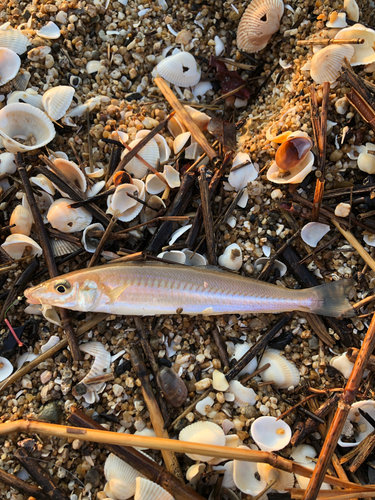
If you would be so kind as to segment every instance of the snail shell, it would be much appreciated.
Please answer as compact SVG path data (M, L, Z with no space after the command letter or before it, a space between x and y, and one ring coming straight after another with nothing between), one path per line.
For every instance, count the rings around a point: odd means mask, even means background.
M165 398L169 404L176 408L182 406L185 401L186 401L188 393L187 388L185 384L181 378L170 368L166 366L162 366L157 375L158 382L163 391Z

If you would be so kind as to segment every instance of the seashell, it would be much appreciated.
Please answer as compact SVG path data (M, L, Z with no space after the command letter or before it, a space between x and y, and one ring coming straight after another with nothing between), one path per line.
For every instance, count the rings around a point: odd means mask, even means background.
M187 248L180 250L185 254L186 258L185 265L194 266L206 266L208 261L207 260L203 255L194 252Z
M52 335L46 344L42 345L40 349L41 353L43 353L55 346L60 340L60 339L58 336L54 335Z
M206 416L211 410L212 407L214 403L214 399L213 399L209 396L207 396L207 397L199 401L195 406L195 410L202 415Z
M333 83L338 79L345 57L349 60L353 57L354 51L354 45L344 44L342 45L329 45L316 53L314 55L311 61L311 67L310 74L312 79L317 83L322 84L326 81L327 82ZM342 30L341 32L346 30Z
M225 50L225 46L223 42L220 38L219 36L215 36L214 40L215 42L215 53L216 57L219 57Z
M61 198L53 202L48 211L47 218L52 227L66 233L71 233L84 230L89 226L92 220L92 214L82 207L74 209L69 206L74 202L67 198Z
M50 21L48 23L39 30L36 31L37 35L41 37L41 38L50 39L58 39L60 36L60 30L58 26L54 23Z
M136 488L134 496L134 500L173 500L173 496L163 488L157 484L145 478L137 477L136 482Z
M31 227L33 223L33 218L31 213L29 209L21 205L17 205L12 214L10 218L10 225L16 224L16 226L11 228L10 230L12 234L21 234L29 236L31 232Z
M267 349L264 354L259 365L263 366L269 362L271 366L260 374L261 379L268 382L273 381L274 385L279 388L288 388L292 386L295 387L299 384L300 378L299 372L295 365L289 361L284 357L280 355L279 351L275 349Z
M104 466L104 473L105 477L108 482L105 489L106 493L110 492L117 500L126 500L130 498L134 495L136 487L136 481L137 477L145 477L135 469L112 453L107 457Z
M15 91L8 97L7 104L20 103L18 102L29 104L43 111L44 109L42 102L42 96L38 94L35 90L31 89L27 89L26 91Z
M43 222L46 224L48 223L47 214L49 209L53 202L53 199L51 195L43 191L40 192L36 193L35 192L35 197L37 205L41 214L43 218ZM30 208L25 195L23 195L22 200L22 205L30 210Z
M154 430L146 427L140 431L136 430L134 434L137 435L149 437L156 437L156 434ZM135 447L136 450L141 451L148 449L149 449L147 446L145 447Z
M169 245L171 246L172 245L186 232L192 227L192 224L188 224L186 225L181 227L172 233L171 238L169 241Z
M197 463L189 467L186 473L186 480L195 487L197 485L202 475L206 468L206 464Z
M200 69L193 55L188 52L181 52L170 56L160 61L156 68L157 73L167 81L180 87L188 87L196 85L200 79Z
M364 234L363 237L364 240L367 245L374 247L375 245L375 234Z
M51 51L51 47L47 46L41 46L33 48L29 51L27 55L28 59L34 62L36 62L45 58Z
M277 451L283 449L289 444L291 437L291 427L282 420L277 420L276 417L267 416L263 416L256 419L252 424L250 429L252 438L262 451Z
M233 460L233 479L236 487L241 491L246 494L255 496L264 490L268 483L261 477L259 479L259 476L256 463L247 462L238 460ZM239 449L250 449L246 446L240 446Z
M310 222L303 227L301 231L301 236L302 240L310 246L315 248L321 239L331 230L329 225L316 222Z
M310 481L310 478L302 476L296 474L295 476L297 480L299 487L306 490ZM322 483L321 487L319 488L322 490L329 490L333 488L330 485L326 483ZM312 462L307 463L303 464L304 466L309 468L310 469L315 469L316 463Z
M282 0L252 0L243 15L238 26L237 33L237 45L239 49L249 53L259 52L267 45L271 36L279 30L280 25L280 21L284 11L284 5Z
M153 138L156 142L157 144L159 149L160 163L163 163L167 161L170 157L171 151L168 145L166 140L162 135L158 134L156 134ZM136 134L135 139L142 139L151 131L147 130L141 130ZM127 142L128 139L127 139L123 142Z
M104 168L100 168L94 167L94 168L93 172L90 171L90 167L85 167L85 172L87 177L90 178L95 179L100 178L104 176L105 172Z
M187 111L195 123L199 128L202 131L206 130L207 126L211 119L212 118L205 113L204 113L190 106L186 105L184 105L185 110Z
M303 179L313 170L314 158L314 154L310 151L305 158L299 165L292 169L287 171L280 170L275 160L267 172L267 179L272 182L279 184L297 184L303 181Z
M95 358L93 363L90 368L90 370L80 382L79 385L84 385L86 381L92 378L107 374L111 372L110 368L111 362L111 356L102 343L93 341L79 346L80 350L91 355ZM93 397L101 390L105 387L105 383L98 383L86 385L87 391L83 396L86 402L93 402ZM73 393L77 398L77 392L75 387Z
M190 31L186 30L181 30L177 35L175 41L175 43L180 43L184 45L186 45L190 43L193 37Z
M168 129L172 136L175 138L179 135L185 132L186 132L186 128L184 126L178 119L176 115L174 115L169 119L168 124Z
M162 258L179 264L185 264L186 259L186 255L182 252L181 251L171 250L173 251L168 251L162 252L157 255L158 258Z
M35 177L31 177L30 180L31 184L37 186L49 194L53 196L55 193L55 189L53 184L46 176L42 174L39 174Z
M227 247L222 255L218 259L218 264L221 266L234 271L238 271L241 267L243 262L242 252L240 247L235 242Z
M14 79L12 83L13 89L16 91L25 91L29 82L31 75L28 71L21 69L17 75Z
M310 138L295 136L290 139L290 135L288 138L278 149L275 156L275 160L279 169L288 171L298 166L305 158L310 151L313 144Z
M1 86L12 80L17 75L21 65L21 61L18 55L13 51L4 47L0 48L0 84Z
M366 40L363 44L356 44L351 46L353 53L351 56L346 56L350 61L351 66L363 65L364 64L369 64L375 61L375 52L373 48L375 43L375 31L360 24L355 24L339 31L336 35L335 39L345 40L359 38ZM340 45L340 47L347 47L347 45Z
M346 13L344 12L337 13L336 11L333 11L330 17L328 22L326 23L326 27L329 28L344 28L348 26L347 22L346 21Z
M273 260L273 269L277 269L279 272L279 277L281 277L285 275L287 271L287 266L283 263L277 260ZM266 264L270 259L266 257L261 257L255 261L254 265L257 269L261 270Z
M215 466L214 465L213 470L217 470L224 471L224 477L223 479L221 493L224 493L226 489L235 489L236 485L234 481L233 475L233 471L234 461L229 461L224 464L224 465ZM231 498L224 495L224 499L227 498Z
M53 256L57 257L70 254L80 249L80 246L76 245L76 244L65 240L53 238L50 238L50 242L52 250Z
M361 153L358 157L357 163L360 170L372 175L373 174L375 173L375 156L371 154L365 153Z
M316 457L316 452L314 448L310 445L306 444L301 444L296 447L293 451L290 456L296 463L303 464L307 464L312 462L312 459Z
M95 73L99 71L103 66L101 61L94 60L90 60L92 61L87 62L86 67L86 72L89 74Z
M42 103L45 111L48 116L53 120L58 120L64 116L68 109L73 99L73 96L75 92L74 88L70 86L58 86L52 88L45 92L42 98Z
M16 173L17 167L15 163L15 157L13 153L3 153L1 154L0 155L0 174L7 173L12 174Z
M7 378L12 374L13 370L13 366L8 359L4 358L5 357L0 357L0 382L4 381Z
M141 222L143 223L151 220L155 218L160 210L166 206L163 200L157 196L154 195L149 198L147 202L148 206L144 208L141 212ZM147 226L147 230L153 235L156 231L156 227Z
M82 191L85 192L87 187L87 183L84 175L80 169L75 163L65 159L61 158L55 158L53 164L54 162L55 167L59 170L73 183ZM69 195L60 190L58 186L55 186L58 191L64 196L66 197Z
M108 200L110 203L107 213L116 214L121 221L127 222L132 220L141 212L143 205L125 194L129 193L143 201L145 200L145 184L140 179L134 179L134 184L122 184L117 187L115 192Z
M343 376L348 380L350 376L354 367L354 363L351 362L346 355L346 351L343 354L335 356L330 360L330 365L343 374ZM368 370L364 370L363 378L367 377L369 373L369 371Z
M41 247L32 239L28 236L21 234L12 234L7 237L5 241L1 246L13 259L17 260L21 258L24 254L32 256L35 255L40 256L43 252Z
M228 391L235 395L235 403L239 406L244 406L248 405L253 406L256 402L256 394L254 390L250 388L245 387L238 381L233 380L229 382L229 387Z
M196 443L201 443L221 446L225 446L225 435L222 429L216 424L206 421L204 422L200 421L187 426L180 432L178 440ZM207 462L213 458L207 456L191 454L186 455L193 460Z
M294 477L293 473L291 473L277 469L268 464L264 463L258 463L257 466L258 472L262 479L264 479L268 484L276 479L276 483L273 484L272 488L280 492L286 492L286 489L293 488L294 484Z
M235 359L237 360L237 362L249 351L251 346L246 343L242 343L244 344L236 344L235 346L234 353L230 360ZM257 364L257 359L255 356L243 369L238 375L238 377L242 377L242 376L247 374L251 374L256 370L258 363Z
M204 96L207 92L213 88L211 82L206 81L204 82L200 82L192 88L192 91L195 96L200 97Z
M81 242L87 252L91 253L95 253L95 251L100 242L100 238L96 238L90 237L90 232L94 230L99 230L104 231L104 226L100 223L96 223L89 225L84 231L82 237Z
M177 154L183 149L190 138L192 133L188 132L183 132L185 133L180 134L174 139L173 146L175 154Z
M357 3L356 0L344 0L344 10L346 11L348 18L349 19L353 21L358 22L359 18L359 8Z
M212 375L212 379L213 379L212 385L214 389L221 392L225 392L229 387L229 384L224 374L218 370L214 370Z
M250 162L249 164L239 169L230 172L228 179L229 184L233 187L238 191L247 186L247 183L255 180L258 176L258 171L251 161L250 157L247 153L239 152L235 157L233 161L232 169L245 162Z
M360 401L356 402L352 405L347 418L346 422L352 423L356 423L356 430L353 436L354 438L354 442L349 442L343 441L343 436L342 434L338 441L338 444L343 447L351 447L356 446L364 440L374 429L372 425L368 423L366 419L359 413L358 408L367 413L370 417L375 418L375 402L372 400L368 400L364 401Z
M185 148L185 158L195 160L199 158L203 152L203 151L202 147L196 142L192 142L189 146Z
M148 163L153 167L156 168L160 159L159 148L155 140L151 139L139 152L138 155L140 156ZM128 173L133 174L136 179L141 179L148 172L148 167L141 162L138 158L135 157L129 161L124 168ZM132 141L129 145L131 149L135 147L140 141L140 139ZM128 150L125 150L122 154L121 158L123 159L128 154Z
M103 180L98 182L97 182L91 187L87 189L86 193L87 197L92 197L99 193L104 187L105 185L105 181Z
M55 130L53 124L46 114L29 104L17 103L7 105L0 110L0 135L2 136L4 146L10 153L23 152L39 148L51 142L55 135Z
M29 45L29 41L27 37L18 29L9 28L4 30L0 30L0 47L4 47L15 52L16 54L21 55L27 51L27 46Z
M38 355L33 353L26 352L20 356L19 357L17 361L17 369L19 369L26 363L28 363L32 361L38 357Z
M55 308L52 306L45 304L43 304L41 310L43 317L49 322L56 325L61 327L62 326L60 317L59 316Z
M153 194L158 194L165 190L166 184L155 174L149 174L146 179L146 189L148 193ZM166 181L169 187L173 189L180 186L180 174L172 167L166 164L163 171L162 176Z
M159 385L162 389L165 398L169 404L174 407L179 407L183 405L186 400L188 395L188 391L186 385L180 377L175 371L170 368L166 366L162 366L158 372L157 377Z
M348 217L350 213L351 209L351 205L347 203L339 203L336 207L334 212L336 216L341 217Z

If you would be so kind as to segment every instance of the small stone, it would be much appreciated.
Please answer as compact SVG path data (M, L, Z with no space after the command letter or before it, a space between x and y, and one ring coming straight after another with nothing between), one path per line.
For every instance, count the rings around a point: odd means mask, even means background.
M343 115L348 111L349 105L348 99L344 96L336 101L335 104L336 111L340 114Z
M208 388L212 385L212 380L208 378L205 378L195 383L195 385L196 391L200 391L204 390Z
M269 413L269 407L265 405L261 405L259 409L260 413L262 413L262 415L268 415Z
M218 370L214 370L212 377L213 377L212 382L213 388L216 390L224 392L228 389L229 385L229 384L224 374Z
M346 203L341 203L337 205L334 212L336 216L341 217L346 217L350 214L351 208L350 204Z
M94 489L95 488L98 487L100 483L100 477L99 473L96 468L90 468L92 469L88 470L85 476L85 481L86 483L90 483Z
M112 388L113 392L116 397L118 397L124 392L124 388L120 385L118 384L114 384Z
M335 162L339 161L342 157L343 155L343 151L339 149L335 149L330 155L329 159L331 160L329 161Z
M129 75L130 79L134 80L137 76L137 70L135 68L131 68L129 71Z
M283 194L281 190L279 189L274 189L271 193L271 197L273 200L280 199L283 197Z
M61 420L62 416L62 410L59 404L55 401L54 401L45 405L41 411L40 411L36 417L36 420L55 424L59 424Z

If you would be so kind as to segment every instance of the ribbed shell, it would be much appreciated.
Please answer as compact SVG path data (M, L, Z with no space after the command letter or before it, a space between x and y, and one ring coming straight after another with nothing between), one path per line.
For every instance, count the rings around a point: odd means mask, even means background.
M138 477L136 480L136 488L134 498L134 500L173 500L173 497L163 488L157 484L145 478Z
M260 374L263 381L273 381L275 386L279 388L287 388L291 386L297 386L300 380L299 372L295 365L282 356L281 356L279 351L275 349L267 349L264 354L260 362L260 367L270 362L271 366Z
M9 49L20 55L26 52L27 48L29 44L28 38L19 30L11 28L4 30L0 30L0 47L4 47Z
M7 100L7 104L22 102L33 106L43 111L44 109L42 102L43 97L35 91L31 89L27 89L26 91L16 91L11 94Z
M315 449L311 446L306 444L301 444L296 447L293 451L290 456L296 462L300 464L306 464L311 462L312 460L311 459L316 457L316 453Z
M225 435L221 427L214 423L206 421L204 422L197 422L187 426L179 433L179 440L184 441L188 441L221 446L225 446ZM213 458L208 456L192 454L187 454L187 456L194 460L207 462Z
M235 346L234 353L231 359L235 358L238 362L242 357L243 355L247 353L250 349L250 345L246 343L242 343L244 344L236 344ZM257 359L255 356L243 369L238 375L238 377L241 377L246 374L251 374L256 370L257 366Z
M256 463L247 462L239 460L233 460L233 479L236 486L239 490L246 494L255 496L259 494L266 487L267 483L263 478L258 479L255 475L258 475L257 467ZM240 446L239 449L250 449L246 446Z
M134 495L136 487L136 481L137 477L144 477L143 475L115 455L111 453L105 461L104 470L104 474L109 484L108 486L111 492L119 500L126 500Z
M280 25L280 21L284 11L284 4L282 0L253 0L247 8L240 21L237 32L237 45L239 49L249 53L258 52L264 48L273 34L278 31Z
M157 66L157 70L158 74L170 83L182 87L187 87L196 85L199 81L201 76L200 69L193 55L187 52L180 52L162 60Z
M160 157L159 148L155 140L151 139L139 152L138 155L141 157L153 167L156 168ZM133 174L136 179L140 179L144 177L148 170L148 167L141 162L138 158L134 157L126 164L125 169L128 173ZM130 148L134 148L140 141L139 139L132 141L129 145ZM121 157L124 158L128 152L126 149Z
M293 488L294 482L294 475L291 473L285 471L279 470L265 463L257 463L258 472L261 477L267 481L269 484L272 480L277 479L276 483L273 485L273 489L277 490L279 492L285 492L289 488Z
M133 179L134 184L122 184L117 187L115 193L107 199L110 203L107 213L116 214L122 214L118 217L120 221L128 222L132 220L141 212L143 205L126 194L129 193L137 196L140 200L144 201L146 196L145 185L140 179Z
M356 44L352 46L354 52L351 57L348 57L352 66L367 64L369 64L375 61L375 53L374 49L375 39L375 31L360 24L355 24L339 31L335 37L335 39L343 40L360 38L366 41L362 44Z
M50 241L52 250L54 257L57 257L70 254L76 251L80 248L79 246L71 242L66 241L61 239L57 239L51 238Z
M53 120L58 120L64 116L70 105L72 101L75 90L72 86L58 86L53 88L52 88L45 92L42 99L42 103L46 113Z
M316 83L321 84L328 82L332 83L336 81L339 76L345 57L350 61L354 53L354 49L352 45L346 44L341 45L329 45L315 53L311 61L311 68L310 73L311 77Z
M81 351L89 354L95 358L93 363L90 368L90 371L86 375L80 382L80 383L84 384L86 380L106 374L110 373L111 357L110 353L106 350L102 343L94 341L85 344L81 344L79 347ZM89 392L97 392L101 390L105 383L89 384L88 386Z
M235 395L235 403L241 407L249 405L251 406L256 403L256 394L254 390L250 388L245 387L238 381L233 380L229 382L229 387L228 391Z
M21 61L18 55L13 51L4 47L0 49L0 86L5 84L14 78L17 74L20 68Z

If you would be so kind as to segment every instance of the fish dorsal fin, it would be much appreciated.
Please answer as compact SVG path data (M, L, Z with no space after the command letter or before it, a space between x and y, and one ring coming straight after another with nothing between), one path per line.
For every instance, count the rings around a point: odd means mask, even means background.
M223 273L228 274L228 271L225 270L217 266L211 265L201 265L197 266L192 266L201 270L220 272Z
M127 285L123 285L116 287L113 289L107 294L111 301L114 302L116 301L121 294L123 292L131 285L129 284L125 284Z

